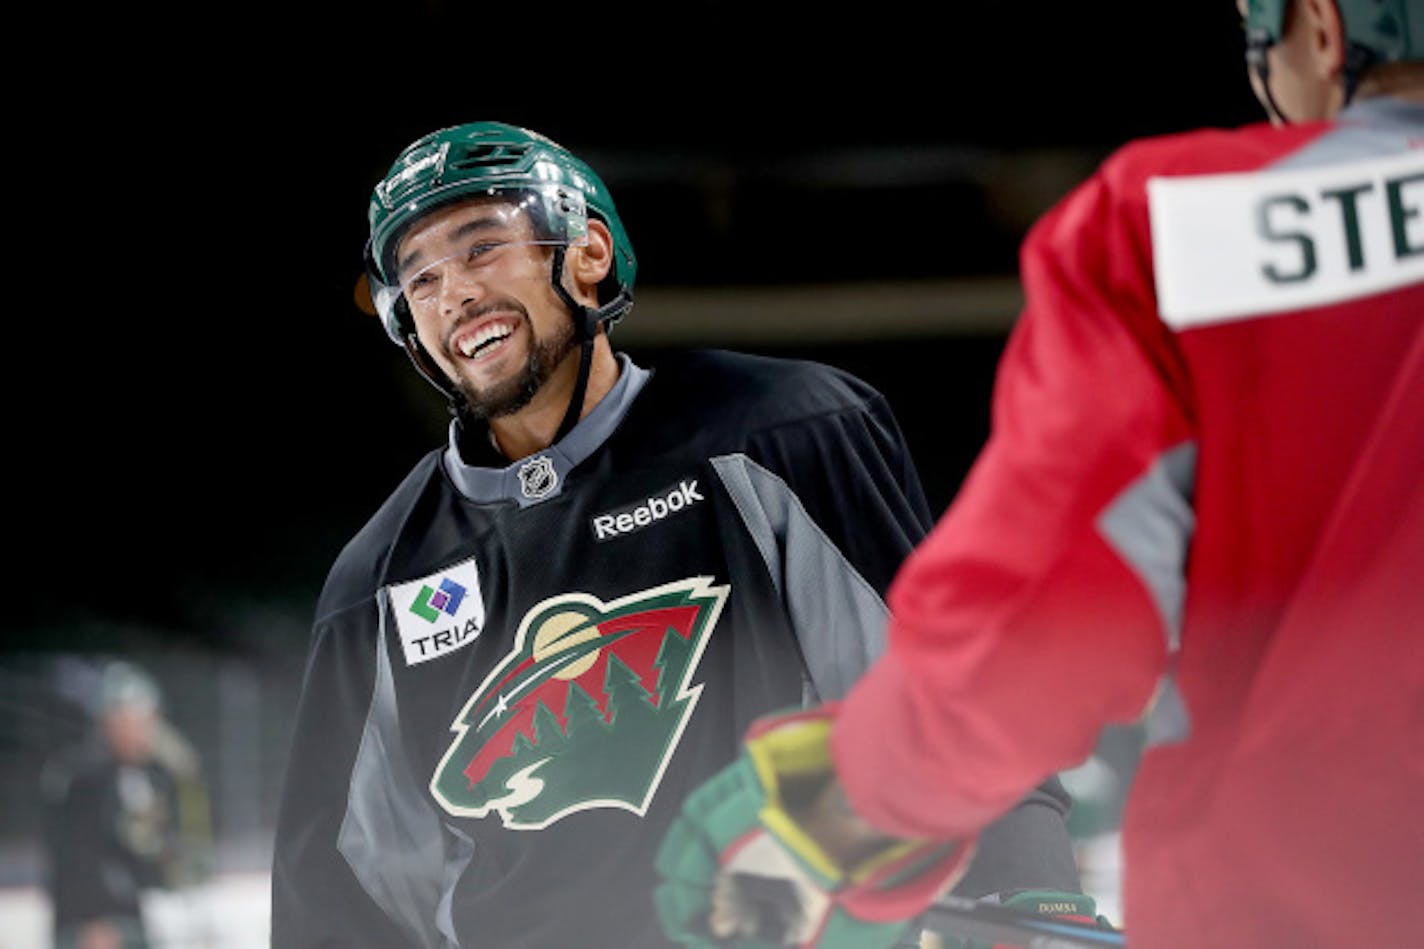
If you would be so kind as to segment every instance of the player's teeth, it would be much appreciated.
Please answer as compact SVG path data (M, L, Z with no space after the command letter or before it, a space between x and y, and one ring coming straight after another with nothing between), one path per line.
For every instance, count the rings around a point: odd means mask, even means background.
M461 342L460 347L462 354L467 357L471 356L486 343L497 339L501 339L511 334L510 328L506 326L494 326L482 328L472 337L467 338Z

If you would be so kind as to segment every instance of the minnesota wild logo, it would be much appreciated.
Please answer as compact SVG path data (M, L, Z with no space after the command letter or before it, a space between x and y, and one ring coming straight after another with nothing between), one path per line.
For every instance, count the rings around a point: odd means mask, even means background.
M506 828L538 830L576 811L604 806L645 814L703 688L691 680L726 598L728 586L712 586L709 577L696 577L660 586L607 604L580 592L541 601L522 620L511 652L480 685L451 726L455 737L436 770L429 788L444 808L457 816L483 817L497 811Z

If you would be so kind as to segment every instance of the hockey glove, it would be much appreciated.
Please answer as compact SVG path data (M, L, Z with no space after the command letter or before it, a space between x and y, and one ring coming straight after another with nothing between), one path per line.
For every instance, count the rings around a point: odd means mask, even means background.
M760 719L749 730L742 757L692 793L663 841L656 863L662 881L654 895L662 923L669 937L691 947L731 946L744 949L779 946L869 949L891 946L922 911L961 875L972 855L973 841L920 841L895 839L875 831L856 816L827 804L840 794L833 781L829 743L834 705Z

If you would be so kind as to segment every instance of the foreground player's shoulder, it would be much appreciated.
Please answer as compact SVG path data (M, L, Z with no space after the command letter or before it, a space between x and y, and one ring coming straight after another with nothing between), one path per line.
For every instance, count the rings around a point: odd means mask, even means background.
M649 393L663 412L676 414L683 424L694 423L704 430L745 433L775 427L830 414L859 410L881 400L880 394L865 381L841 369L817 361L715 350L692 350L663 357L651 364L655 374Z
M420 460L380 506L343 547L329 571L319 599L316 616L321 618L369 598L382 583L391 548L407 524L421 497L441 484L439 473L440 450L432 450Z
M1253 172L1270 166L1310 144L1330 129L1323 123L1276 128L1265 122L1237 128L1208 128L1135 139L1112 152L1096 170L1035 223L1025 244L1025 256L1030 262L1043 254L1062 260L1086 260L1105 269L1147 266L1145 248L1150 243L1149 192L1152 181ZM1084 248L1103 248L1098 258L1083 252Z
M1205 128L1138 139L1119 148L1104 161L1100 174L1111 188L1125 194L1141 194L1148 180L1154 177L1222 174L1257 171L1277 163L1329 132L1332 127L1327 123L1301 123L1279 128L1264 121L1235 128Z

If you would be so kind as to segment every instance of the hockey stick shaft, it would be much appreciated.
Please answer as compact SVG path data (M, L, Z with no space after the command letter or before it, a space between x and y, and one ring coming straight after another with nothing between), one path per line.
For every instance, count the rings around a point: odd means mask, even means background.
M1121 947L1125 945L1124 933L1082 923L1023 913L994 904L947 896L938 901L920 918L924 928L946 935L1027 949L1098 949L1102 947Z

